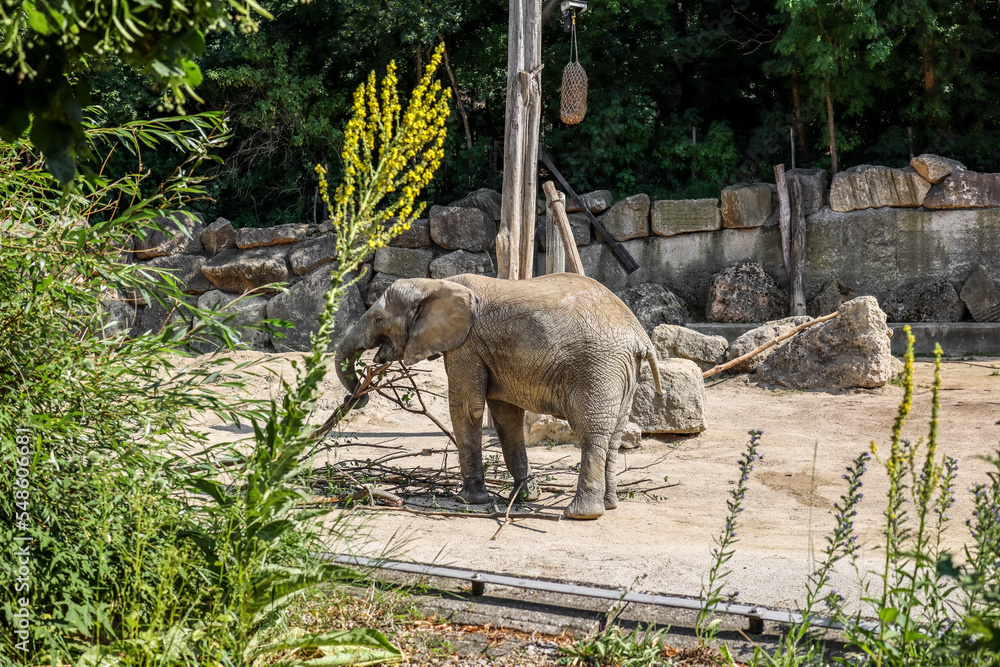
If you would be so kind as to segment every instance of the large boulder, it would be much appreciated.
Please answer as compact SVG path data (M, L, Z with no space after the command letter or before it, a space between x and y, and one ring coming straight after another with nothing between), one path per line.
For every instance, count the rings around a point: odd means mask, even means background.
M212 290L200 296L197 303L199 310L218 311L220 321L233 317L227 325L236 328L247 327L253 325L260 325L267 316L266 311L269 298L262 296L245 296L216 290ZM240 333L240 342L255 350L266 350L270 339L269 332L263 328L241 328ZM223 347L221 341L214 340L209 335L208 342L199 344L198 348L205 352Z
M706 317L711 321L736 323L753 322L764 322L781 318L786 314L789 300L787 292L765 273L759 264L747 262L728 267L715 275L709 289Z
M289 263L294 274L298 276L307 274L324 265L334 262L337 254L336 245L336 238L331 234L305 240L295 245L289 253Z
M499 222L501 215L501 209L502 197L501 193L491 189L486 188L482 188L471 193L459 200L448 204L449 207L466 208L472 208L480 210L490 219L495 222Z
M675 358L687 359L694 362L704 371L724 362L729 345L726 337L706 335L683 326L667 324L662 324L655 327L650 337L658 358L662 359Z
M168 255L158 257L145 262L145 266L170 272L177 281L182 292L189 294L200 295L212 289L212 285L202 272L202 268L206 261L204 257L193 255Z
M724 188L721 193L721 208L722 226L726 228L753 228L763 226L772 213L772 198L771 187L763 182L749 185L735 185Z
M963 286L959 296L976 322L993 322L1000 321L1000 293L983 265L977 265L972 271Z
M790 331L794 328L813 319L807 316L793 316L780 320L772 321L745 332L736 339L729 348L728 352L727 361L731 361L752 351L764 344ZM759 353L735 366L730 370L740 373L750 373L756 371L763 361L781 346L791 339L787 339Z
M204 226L200 218L194 214L186 212L174 212L165 217L157 218L152 222L161 229L146 228L136 238L135 243L136 259L145 260L167 255L184 254L197 254L203 252L203 247L200 239Z
M962 320L965 310L965 306L951 283L943 279L933 279L896 287L880 305L890 322L954 322Z
M922 154L911 159L909 164L913 168L924 178L932 184L940 183L945 178L951 174L956 172L965 171L966 167L961 163L957 161L932 154Z
M653 233L660 236L671 236L683 233L719 230L722 226L722 220L719 205L719 199L693 199L689 200L661 200L653 203L651 214L651 228Z
M581 212L585 209L588 210L593 214L600 214L612 206L613 202L613 198L611 192L606 190L601 190L579 195L581 201L567 196L565 206L565 210L568 214Z
M266 312L268 318L285 320L293 324L294 328L276 327L269 338L276 352L305 351L310 349L310 335L318 330L318 319L325 306L325 296L331 285L330 267L312 273L285 292L274 297L268 302ZM334 330L331 336L328 351L334 349L341 338L355 321L365 313L366 308L358 287L353 285L345 289L334 319ZM279 338L278 333L285 335Z
M496 271L489 253L471 253L463 250L459 250L434 259L430 264L430 277L440 279L462 274L474 274L495 277Z
M102 316L102 330L98 336L103 339L115 338L123 333L134 337L139 324L139 310L135 300L126 296L122 291L114 288L109 288L102 291L100 298L99 305Z
M375 303L392 283L403 277L385 273L376 273L367 287L365 302L369 306Z
M428 248L419 248L415 249L386 246L378 249L375 254L374 265L375 272L385 273L408 278L423 278L427 277L430 265L434 257L434 252Z
M135 330L138 333L149 333L157 334L169 326L189 331L191 323L190 310L179 302L191 307L196 307L199 297L193 296L186 296L179 300L169 299L163 304L154 299L138 313L138 325Z
M224 292L241 293L256 289L270 283L287 281L290 276L287 262L290 246L284 246L255 248L250 250L227 249L207 261L202 267L202 271L211 283Z
M871 388L882 386L889 382L893 375L893 366L890 345L891 330L886 326L886 316L873 296L862 296L841 305L838 317L809 328L798 334L770 355L758 368L757 374L761 379L796 389L823 389L842 390L856 387Z
M689 321L689 312L685 302L661 285L653 283L644 283L619 292L616 294L635 315L645 330L649 334L659 325L663 324L682 325Z
M430 211L430 236L434 243L450 250L462 249L472 252L488 251L495 246L497 231L496 222L480 209L455 207L433 206Z
M203 230L200 236L200 239L205 250L210 256L214 256L223 250L236 247L237 234L230 221L224 218L219 217L210 225Z
M979 208L1000 206L1000 173L980 173L968 171L959 171L951 174L939 183L933 186L923 202L925 208L936 209Z
M830 191L830 206L833 211L844 212L868 208L889 207L918 207L922 205L932 185L914 169L909 167L898 169L883 166L867 165L859 165L837 173L833 178Z
M662 387L665 393L661 396L656 394L649 365L644 363L641 371L629 420L637 424L642 433L675 433L682 434L703 432L707 427L704 409L706 402L704 383L701 369L692 361L685 359L659 359L658 364Z
M838 310L841 304L856 298L858 294L851 288L842 284L838 279L833 279L825 284L813 299L807 305L807 313L814 318L829 314Z
M786 170L786 176L790 181L795 180L799 182L802 199L803 215L808 216L820 209L828 203L829 190L828 186L827 173L825 169L799 169Z
M649 237L650 231L649 215L650 209L650 198L645 194L636 194L616 203L598 218L612 238L616 241L621 242L637 238Z
M430 231L430 223L429 219L416 219L411 221L409 229L404 230L390 241L389 245L395 247L418 248L427 247L431 245Z
M308 224L289 223L266 228L242 228L237 231L236 246L241 249L246 249L291 244L296 243L305 238L310 229Z

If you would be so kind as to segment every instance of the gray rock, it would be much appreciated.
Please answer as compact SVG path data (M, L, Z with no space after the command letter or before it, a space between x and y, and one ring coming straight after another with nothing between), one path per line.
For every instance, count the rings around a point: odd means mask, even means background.
M753 228L763 226L772 213L771 187L763 182L749 185L735 185L724 188L721 193L721 210L722 226L726 228Z
M802 205L806 216L810 215L827 204L829 192L826 169L790 169L785 172L788 178L798 180L802 197Z
M940 183L944 178L955 172L965 171L966 167L961 163L957 161L932 154L922 154L911 159L909 164L913 168L924 178L932 184Z
M200 236L200 240L209 256L214 256L223 250L236 247L237 234L229 220L219 217L210 225L203 230Z
M637 238L649 237L650 232L649 214L650 210L650 200L647 194L636 194L616 203L598 218L613 239L619 242Z
M136 258L142 260L168 255L183 254L196 254L204 252L200 237L205 228L202 222L195 214L184 212L174 212L165 217L157 218L152 221L165 231L148 228L142 231L141 236L137 235L135 242Z
M403 277L384 273L376 273L367 288L365 302L369 307L376 302L390 285Z
M486 188L482 188L471 193L465 197L457 201L448 204L448 207L467 208L478 209L488 216L493 222L498 222L501 217L501 206L502 198L501 193L491 189Z
M285 320L293 324L295 328L275 327L270 336L270 340L276 352L305 351L310 349L310 335L318 330L318 319L325 307L326 292L331 288L331 266L314 272L291 287L287 292L277 295L268 302L266 312L268 318ZM365 313L366 308L359 289L353 285L346 288L334 319L334 330L327 350L332 351L351 325Z
M145 266L170 272L178 282L182 293L200 295L212 289L212 285L202 272L202 268L206 261L204 257L192 255L172 255L158 257L145 262Z
M727 357L727 361L733 360L790 331L794 328L811 320L810 316L794 316L785 319L768 322L761 326L750 330L739 336L730 346ZM791 339L787 339L765 350L733 367L731 371L741 373L751 373L757 370L761 363L776 350Z
M289 262L294 275L305 275L324 265L333 263L336 258L336 239L332 234L309 239L298 243L289 251Z
M923 203L925 207L932 209L978 208L1000 206L1000 173L980 173L968 171L960 171L951 174L939 183L932 187Z
M101 294L99 305L102 315L102 330L98 337L105 339L114 338L124 333L129 337L134 336L139 324L139 312L136 301L127 297L123 292L117 289L111 288Z
M704 383L701 369L692 361L685 359L659 359L658 364L664 396L660 396L655 393L650 367L644 363L641 371L629 421L636 423L642 433L696 433L704 431L707 427L704 408L706 403Z
M855 299L859 295L852 289L844 285L839 280L835 279L826 283L819 292L807 305L807 313L813 317L819 317L837 311L842 303Z
M726 338L722 336L712 336L703 334L683 326L666 324L656 326L650 337L657 355L660 359L675 358L687 359L696 363L704 371L709 369L724 361L729 344Z
M239 249L246 249L291 244L296 243L304 238L309 231L309 225L305 224L290 223L267 228L242 228L238 230L236 244Z
M239 330L241 343L255 350L266 350L270 337L268 330L246 327L260 324L267 316L266 311L269 298L262 296L243 296L218 290L212 290L200 296L197 302L198 310L209 311L219 311L220 315L216 318L221 322L230 318L226 325ZM196 346L204 352L209 352L224 347L224 343L206 334L206 340Z
M995 322L1000 321L1000 294L986 269L981 265L977 265L972 271L966 280L959 296L976 322Z
M709 290L706 316L710 321L727 322L765 322L783 317L787 312L789 300L787 292L765 273L759 264L747 262L728 267L714 276Z
M575 242L578 247L586 246L590 244L592 240L591 233L591 222L584 213L574 213L567 216ZM535 237L543 251L547 249L546 230L546 216L537 216Z
M582 212L585 208L595 215L603 212L612 206L613 198L610 191L603 190L599 190L588 193L579 195L582 202L576 200L567 196L567 200L565 206L565 210L568 214Z
M898 287L891 292L881 306L890 322L953 322L960 321L966 308L951 283L942 279L921 281Z
M661 285L653 283L644 283L622 291L616 294L635 315L647 333L651 334L656 327L662 324L682 325L689 320L689 312L685 303L673 293Z
M430 210L430 236L434 243L450 250L462 249L472 252L489 251L496 244L497 230L496 222L479 209L435 206Z
M662 236L671 236L683 233L703 231L713 231L722 228L722 221L719 199L694 199L690 200L661 200L653 203L651 214L651 227L654 234Z
M167 299L167 305L162 304L154 298L139 314L139 322L136 331L140 333L147 333L157 334L169 327L178 328L186 332L191 329L191 318L188 310L173 299ZM188 296L179 301L191 307L196 307L198 297Z
M550 446L562 444L573 444L579 446L579 440L566 421L549 415L538 414L526 411L524 416L525 436L525 445L529 447L540 446Z
M395 247L418 248L427 247L431 245L430 231L430 223L429 219L416 219L411 221L409 229L403 231L389 242L389 246Z
M378 249L375 254L374 265L374 270L379 273L385 273L408 278L424 278L428 276L429 267L434 257L434 252L428 248L415 249L386 246Z
M626 425L623 431L619 449L631 450L639 448L641 445L642 432L639 426L630 420Z
M287 281L290 276L286 259L291 249L287 246L255 248L249 250L227 249L206 262L202 267L202 271L212 284L225 292L240 293L256 289L270 283Z
M771 354L758 368L757 375L764 380L797 389L826 389L839 390L857 387L871 388L885 385L892 377L893 367L890 346L891 331L886 325L886 316L873 296L861 296L842 305L838 317L806 329Z
M830 206L833 211L844 212L868 208L889 207L918 207L922 205L932 185L913 168L895 169L883 166L859 165L837 173L833 178L830 191Z
M430 274L431 278L441 279L466 273L496 277L496 271L489 253L470 253L463 250L459 250L434 259L430 264Z

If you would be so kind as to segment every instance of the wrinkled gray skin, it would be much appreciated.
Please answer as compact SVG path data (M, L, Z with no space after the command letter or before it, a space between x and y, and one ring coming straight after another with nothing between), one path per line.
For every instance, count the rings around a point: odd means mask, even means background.
M485 485L482 455L482 425L484 405L488 405L501 443L504 460L517 485L522 484L530 501L541 493L526 456L523 423L524 410L566 419L581 442L582 459L576 496L564 513L572 519L592 519L617 506L615 460L631 407L642 362L646 359L652 367L657 393L661 393L655 353L648 337L630 310L602 284L584 276L565 273L512 282L467 273L444 280L398 279L348 332L337 350L336 369L344 386L353 392L358 382L353 363L360 352L378 347L375 363L400 360L408 366L443 353L449 384L450 413L459 451L463 484L459 497L469 503L486 503L491 499Z

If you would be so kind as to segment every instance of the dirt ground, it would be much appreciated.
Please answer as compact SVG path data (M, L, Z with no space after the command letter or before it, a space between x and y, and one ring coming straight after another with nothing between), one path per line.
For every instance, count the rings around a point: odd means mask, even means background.
M621 483L647 479L643 486L673 484L648 496L625 497L618 508L593 521L518 519L493 540L501 521L485 518L425 517L399 511L350 511L350 540L330 539L331 551L364 555L390 554L394 558L518 575L541 576L676 595L697 596L712 562L713 541L725 523L727 498L738 475L737 464L752 428L764 431L760 449L764 456L751 477L726 590L743 603L795 610L803 601L805 580L821 555L833 523L834 506L846 488L841 476L852 459L875 442L880 455L886 452L903 389L896 386L834 393L793 391L759 384L746 375L710 379L706 384L708 430L695 436L646 437L639 448L619 457ZM939 448L958 460L957 501L951 512L945 545L958 551L969 534L964 523L971 513L969 486L984 479L989 466L977 457L995 453L1000 435L1000 359L965 358L943 361ZM339 446L317 456L317 463L410 454L391 461L401 469L441 467L443 455L422 453L447 447L449 442L426 417L409 414L378 397L344 422ZM845 561L830 586L851 601L862 596L859 574L878 567L886 489L884 467L874 461L865 477L864 500L854 523L862 546L856 568ZM911 439L927 438L933 363L918 359L913 410L903 434ZM241 352L238 361L264 358L271 369L247 380L254 396L265 399L279 390L278 375L291 373L290 362L300 356ZM578 464L579 448L567 444L528 449L533 466ZM314 421L323 422L345 394L331 369ZM441 361L422 364L421 389L446 395L447 381ZM557 514L572 500L570 494L545 492L541 499L517 510ZM213 443L233 439L242 430L212 417L202 422ZM407 498L407 506L462 509L445 496ZM429 409L450 427L445 398L430 400ZM486 448L487 458L499 455L499 446ZM446 463L457 467L457 455L451 454ZM507 504L498 497L501 512Z

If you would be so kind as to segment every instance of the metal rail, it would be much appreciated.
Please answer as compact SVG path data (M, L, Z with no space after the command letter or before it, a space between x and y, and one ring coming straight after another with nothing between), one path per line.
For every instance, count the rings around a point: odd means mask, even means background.
M411 563L327 553L320 555L339 564L382 569L421 575L463 580L471 582L473 595L484 595L486 583L531 590L588 597L698 611L706 610L706 604L699 599L653 594L637 593L626 590L606 588L497 574L417 563ZM750 619L750 631L758 634L763 631L763 620L791 624L807 623L812 626L834 629L846 629L844 624L826 617L812 616L807 619L800 613L768 609L757 606L733 604L718 604L715 609L717 613L743 616ZM861 623L858 627L870 630L878 626L873 623Z

